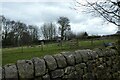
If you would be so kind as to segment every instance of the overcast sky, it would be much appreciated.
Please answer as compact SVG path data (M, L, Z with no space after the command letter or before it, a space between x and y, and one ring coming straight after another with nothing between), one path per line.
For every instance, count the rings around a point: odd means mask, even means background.
M0 5L2 5L0 9L0 15L3 15L8 18L12 20L20 21L25 23L29 25L36 25L40 27L44 22L53 22L57 24L57 20L60 16L64 16L69 18L70 19L70 23L72 31L76 33L79 32L85 32L85 31L89 33L89 34L98 35L96 34L100 35L113 34L117 31L117 27L115 25L111 24L104 24L103 26L103 22L102 18L92 16L89 14L85 14L81 12L78 13L78 12L70 8L71 7L73 7L73 3L71 2L49 2L45 1L47 2L6 2L2 3L1 1Z

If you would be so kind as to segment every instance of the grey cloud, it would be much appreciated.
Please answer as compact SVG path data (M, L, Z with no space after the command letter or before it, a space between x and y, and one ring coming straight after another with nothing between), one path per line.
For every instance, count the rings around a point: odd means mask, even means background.
M114 33L116 28L114 27L115 28L109 27L107 26L109 25L104 25L104 27L101 27L102 21L100 18L95 18L89 15L84 14L82 13L78 13L75 11L69 8L70 7L72 6L72 3L67 3L59 2L61 3L55 2L38 2L40 3L32 2L34 3L28 2L23 2L17 3L11 2L13 3L4 3L2 4L3 14L4 15L9 18L15 20L19 20L28 24L34 24L39 26L45 22L56 22L59 17L61 16L65 16L69 18L72 25L71 26L75 33L76 32L83 31L87 31L91 34L109 34ZM112 28L109 31L107 30L110 28ZM110 24L109 26L111 26Z

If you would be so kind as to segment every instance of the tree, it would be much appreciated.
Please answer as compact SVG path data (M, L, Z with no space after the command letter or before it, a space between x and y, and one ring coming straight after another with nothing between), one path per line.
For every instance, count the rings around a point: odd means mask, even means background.
M28 28L29 35L31 36L31 42L36 42L38 39L38 27L34 25L29 25Z
M58 24L60 25L59 29L61 34L60 33L61 37L61 40L64 40L65 36L65 32L70 30L71 29L69 24L70 22L70 20L66 17L60 17L58 20Z
M81 7L82 6L86 8L86 11L84 12L94 13L98 16L103 18L105 20L109 22L114 24L114 25L118 26L118 31L120 31L120 0L99 0L91 1L91 2L87 0L84 1L86 1L85 4L82 4L78 1L76 1L76 4L75 10L78 10L76 8ZM118 44L117 42L118 46L118 50L120 53L120 34L118 37Z
M71 40L71 39L75 39L76 37L76 35L70 30L68 31L66 31L65 35L66 39Z
M3 36L2 34L2 40L3 40L6 45L7 43L7 39L10 29L10 25L9 27L10 23L10 20L5 18L4 16L1 16L2 20L2 28L3 28L2 32Z
M84 32L84 36L87 37L88 35L88 33L86 32Z
M56 34L56 28L55 23L54 25L51 21L51 23L44 23L42 27L41 26L41 30L43 37L47 40L53 40L55 38Z
M41 27L41 32L45 40L48 40L49 39L48 36L47 24L45 22Z
M2 21L2 16L0 16L0 50L2 46L2 24L1 19Z
M116 27L117 25L119 30L120 28L120 1L118 0L98 0L92 1L84 0L85 2L85 4L83 4L78 1L76 1L76 5L75 9L77 9L79 7L83 7L87 10L84 11L90 13L94 13L97 15L95 16L103 17L103 19L107 21L116 25Z
M49 28L49 39L51 40L55 38L56 34L57 33L55 24L51 23L49 23L50 28L49 26L48 30Z
M86 39L88 37L88 33L86 32L80 33L83 35L81 35L83 39Z
M15 23L14 27L14 31L13 31L15 35L15 36L18 46L23 45L22 36L23 38L23 33L27 31L27 27L26 24L23 23L19 21Z
M16 46L25 45L29 43L30 43L31 39L32 39L32 35L33 35L33 37L34 41L38 40L38 35L37 37L38 33L38 30L36 26L33 27L33 32L31 36L31 34L29 29L27 25L26 24L19 21L16 21L8 19L3 16L0 16L0 17L2 21L1 25L2 27L2 32L1 30L2 34L2 45L3 47L10 46Z

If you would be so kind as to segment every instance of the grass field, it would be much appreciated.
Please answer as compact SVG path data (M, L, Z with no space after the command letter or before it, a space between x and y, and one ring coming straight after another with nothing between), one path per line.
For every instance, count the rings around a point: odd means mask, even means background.
M58 46L57 47L57 43L53 43L44 45L43 50L41 50L41 47L37 47L37 45L34 47L26 47L20 48L22 47L10 48L6 48L2 49L2 64L4 65L10 63L14 63L18 60L25 59L30 59L34 57L41 57L48 54L49 55L51 55L62 52L63 51L73 51L79 49L85 49L87 48L92 49L97 48L101 48L105 47L103 45L103 40L95 40L93 44L94 45L91 45L91 41L79 41L79 47L75 48L72 48L72 49L68 46L67 42L64 42L62 47ZM104 40L104 42L113 42L116 40L110 39L112 40L108 39L110 40Z

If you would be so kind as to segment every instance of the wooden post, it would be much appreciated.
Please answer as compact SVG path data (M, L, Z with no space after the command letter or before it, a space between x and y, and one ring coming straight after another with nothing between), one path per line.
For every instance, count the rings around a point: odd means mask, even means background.
M43 51L44 42L42 40L41 45L41 50Z

